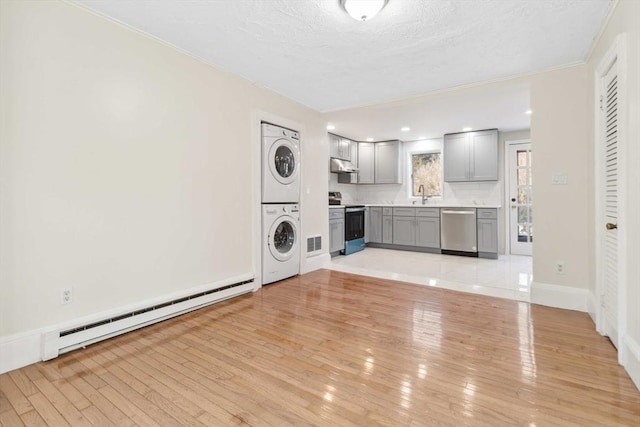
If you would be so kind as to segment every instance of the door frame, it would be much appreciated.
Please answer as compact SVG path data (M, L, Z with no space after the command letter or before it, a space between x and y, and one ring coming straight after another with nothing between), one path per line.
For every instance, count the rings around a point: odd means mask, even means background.
M529 139L505 140L504 147L504 192L504 216L505 244L505 254L511 255L511 236L510 217L511 213L510 206L511 202L509 193L511 184L510 175L510 150L511 146L521 144L531 144L531 149L533 152L533 145L530 137ZM534 185L532 176L532 190ZM533 250L531 256L533 260Z
M605 142L600 136L604 129L600 118L600 96L604 89L602 80L612 65L616 62L618 86L618 181L618 224L625 230L627 211L626 204L627 142L627 117L628 113L627 100L627 63L626 50L627 46L626 33L618 35L600 62L594 74L595 89L594 96L594 113L595 117L594 142L594 185L595 189L594 206L594 231L595 281L595 318L596 330L604 336L605 330L604 293L605 291L603 249L605 234L604 194L602 190L605 165L602 155L604 150ZM626 329L627 262L627 244L625 231L618 233L618 266L618 296L617 300L618 304L617 322L618 362L625 367L626 361L625 341Z

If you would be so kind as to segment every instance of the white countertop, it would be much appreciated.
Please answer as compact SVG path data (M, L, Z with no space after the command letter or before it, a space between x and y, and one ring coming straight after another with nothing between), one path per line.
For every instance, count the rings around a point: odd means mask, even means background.
M410 203L406 204L396 204L374 203L366 203L365 206L370 207L404 207L427 208L452 208L456 207L463 208L493 208L497 209L503 207L500 205L492 205L488 204L484 205L474 204L467 204L439 202L431 202L423 205L419 203L413 204Z
M404 207L427 208L489 208L498 209L503 207L500 205L493 205L489 204L485 205L473 204L447 203L439 202L426 203L428 204L423 205L419 203L414 204L408 203L389 204L387 203L365 203L364 206L369 207ZM346 205L329 205L329 209L344 209Z

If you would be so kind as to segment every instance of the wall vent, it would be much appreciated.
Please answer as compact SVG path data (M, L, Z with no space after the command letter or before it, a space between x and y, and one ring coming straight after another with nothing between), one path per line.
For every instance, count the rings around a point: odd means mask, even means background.
M254 287L254 278L234 283L207 290L121 314L75 327L51 331L43 334L42 351L42 360L48 360L54 358L59 355L88 345L118 335L155 323L246 293L251 292Z
M315 256L320 254L322 249L322 240L321 235L316 235L318 236L313 236L307 237L307 257Z

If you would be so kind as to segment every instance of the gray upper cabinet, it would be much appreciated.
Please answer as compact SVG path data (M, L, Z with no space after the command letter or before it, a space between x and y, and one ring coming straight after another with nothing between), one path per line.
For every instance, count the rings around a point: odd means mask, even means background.
M358 143L357 156L358 180L358 184L398 184L402 183L401 159L401 143L399 140L374 143L364 142Z
M348 139L332 134L329 134L330 152L330 157L344 160L349 161L351 160L351 148L352 142Z
M444 135L443 155L444 169L444 181L451 182L461 182L468 181L469 160L468 147L468 135L465 133Z
M402 180L400 163L401 153L401 146L400 141L392 141L380 142L375 144L375 166L374 171L376 184L401 184Z
M498 133L497 129L451 134L444 135L443 157L444 165L444 180L448 182L491 181L498 180Z
M374 173L375 161L375 150L374 143L362 142L358 144L358 184L374 184L375 177Z

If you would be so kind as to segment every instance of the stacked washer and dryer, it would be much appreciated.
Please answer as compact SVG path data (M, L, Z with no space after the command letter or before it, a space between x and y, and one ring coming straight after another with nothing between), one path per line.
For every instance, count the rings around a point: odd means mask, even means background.
M300 173L300 163L299 132L267 123L262 123L262 284L269 284L299 274L300 252L299 219Z

